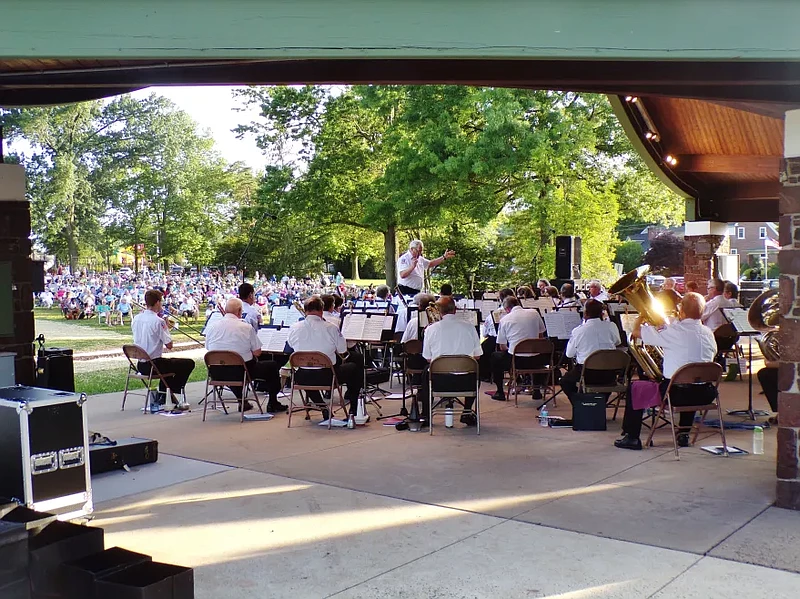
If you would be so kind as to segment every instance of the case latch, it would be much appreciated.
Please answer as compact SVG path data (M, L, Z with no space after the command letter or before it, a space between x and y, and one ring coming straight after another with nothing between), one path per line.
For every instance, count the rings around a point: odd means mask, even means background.
M60 469L66 469L84 466L84 447L74 447L60 450L58 453L58 461Z
M32 475L40 475L56 471L59 467L59 458L56 452L48 452L32 455L31 458L31 471Z

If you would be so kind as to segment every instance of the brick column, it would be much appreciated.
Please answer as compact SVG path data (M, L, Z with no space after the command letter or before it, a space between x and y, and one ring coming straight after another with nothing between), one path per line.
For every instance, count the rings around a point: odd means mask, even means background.
M25 176L23 167L16 165L0 164L0 262L11 262L12 287L13 335L0 337L0 351L4 351L16 353L15 367L17 383L30 385L34 384L35 369L33 344L34 338L34 317L33 313L31 245L29 237L31 233L31 223L30 208L25 196Z
M714 256L725 238L728 224L710 221L688 221L685 226L684 251L684 279L686 283L693 281L697 283L699 293L705 294L708 280L713 277Z
M798 452L800 427L800 168L800 109L786 112L783 175L784 186L779 201L780 223L779 229L781 249L778 256L780 275L780 320L779 347L781 358L779 369L779 425L778 433L776 506L800 511L800 461Z

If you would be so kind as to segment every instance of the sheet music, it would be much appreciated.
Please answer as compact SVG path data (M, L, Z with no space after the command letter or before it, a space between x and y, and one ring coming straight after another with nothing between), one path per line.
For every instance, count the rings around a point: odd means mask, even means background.
M279 329L263 328L258 330L258 337L262 345L261 349L265 352L276 353L283 353L288 338L290 327L283 327Z
M630 336L635 326L636 321L638 317L638 313L620 313L620 323L623 329L628 336Z
M388 315L384 316L383 325L383 330L394 330L395 322L395 315Z
M540 313L544 313L552 311L556 308L551 298L541 298L537 300L532 300L530 307L538 309Z
M483 297L484 300L499 300L499 292L484 292Z
M271 318L271 324L278 325L282 324L287 325L293 324L299 321L302 315L294 306L287 306L283 305L281 306L276 306L272 309Z
M349 313L344 318L342 325L342 334L346 340L360 340L364 327L364 323L367 319L367 315L362 313Z
M534 298L522 298L520 301L520 305L524 308L528 309L537 307L536 306L536 302L538 301Z
M749 333L756 334L760 332L750 326L747 316L747 311L743 308L723 308L723 313L726 318L734 327L737 332L751 334Z
M484 320L495 310L500 307L498 301L488 300L481 300L480 304L481 318Z
M461 311L457 311L456 316L459 320L463 321L473 326L479 326L479 322L477 312L472 310L465 310Z
M543 316L547 331L548 337L554 337L560 339L570 339L573 329L581 324L581 318L579 313L568 311L562 312L546 312Z
M376 317L368 317L365 322L361 339L367 341L380 341L382 336L384 321L384 317Z
M606 305L612 316L618 313L623 314L627 312L632 313L637 313L637 311L634 307L629 304L618 302L607 302Z

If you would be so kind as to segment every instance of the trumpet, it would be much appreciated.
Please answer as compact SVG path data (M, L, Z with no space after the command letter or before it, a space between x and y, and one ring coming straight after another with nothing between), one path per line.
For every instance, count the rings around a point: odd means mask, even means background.
M635 307L643 321L655 326L663 326L667 321L662 304L656 300L650 291L646 281L646 275L649 271L649 265L644 265L626 274L609 288L609 294L621 295L627 299L631 305ZM663 373L661 369L663 362L663 350L655 346L645 346L641 340L629 339L629 349L631 354L648 377L655 380L663 380Z

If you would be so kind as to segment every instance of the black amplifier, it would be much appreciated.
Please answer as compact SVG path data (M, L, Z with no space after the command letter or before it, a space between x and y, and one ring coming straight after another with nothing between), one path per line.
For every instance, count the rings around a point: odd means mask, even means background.
M36 511L56 513L63 520L89 515L93 511L90 473L86 413L83 407L87 396L69 392L17 385L13 387L0 388L0 495L14 499Z

